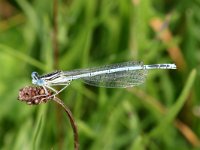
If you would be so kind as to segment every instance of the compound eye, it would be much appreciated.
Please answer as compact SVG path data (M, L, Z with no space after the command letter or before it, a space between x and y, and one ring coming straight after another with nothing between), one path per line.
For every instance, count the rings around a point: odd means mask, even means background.
M39 76L37 72L32 72L31 76L32 78L33 79L37 80Z

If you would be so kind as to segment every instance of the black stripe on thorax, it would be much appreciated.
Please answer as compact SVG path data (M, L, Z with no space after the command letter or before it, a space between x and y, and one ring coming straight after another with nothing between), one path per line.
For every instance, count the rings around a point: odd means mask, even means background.
M60 77L60 73L63 71L57 71L47 74L39 76L39 78L42 78L46 80L52 80L57 78Z

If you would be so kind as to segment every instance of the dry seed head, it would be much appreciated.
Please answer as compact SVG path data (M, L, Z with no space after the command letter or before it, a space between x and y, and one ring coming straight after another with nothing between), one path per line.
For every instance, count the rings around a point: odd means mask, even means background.
M49 99L50 101L50 96L52 96L52 92L48 90L47 89L47 93L45 93L45 89L44 91L43 87L35 86L27 86L19 90L18 100L23 101L30 105L36 105L41 103L44 102L46 103Z

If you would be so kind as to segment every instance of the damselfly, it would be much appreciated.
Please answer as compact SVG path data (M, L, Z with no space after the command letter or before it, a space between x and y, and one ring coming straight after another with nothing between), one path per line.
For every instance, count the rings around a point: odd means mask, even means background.
M55 92L54 96L61 92L62 91L74 80L80 79L84 81L85 83L90 85L95 86L110 88L123 88L136 86L140 84L144 83L145 79L146 79L147 71L153 69L176 69L176 65L174 64L161 64L145 65L144 66L142 62L126 62L122 63L110 65L109 65L101 67L85 69L81 69L69 71L55 71L55 72L40 76L37 72L32 72L31 77L32 75L32 83L38 86L42 86L46 92L47 93L48 93L46 88L50 89ZM62 89L58 91L51 86L56 86L58 85L65 85Z

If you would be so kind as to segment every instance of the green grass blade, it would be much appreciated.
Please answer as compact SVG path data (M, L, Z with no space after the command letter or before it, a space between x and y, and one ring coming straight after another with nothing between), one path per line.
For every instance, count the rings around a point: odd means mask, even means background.
M46 128L44 127L45 125L46 120L45 117L46 119L45 113L46 115L45 111L46 112L48 106L47 105L43 105L45 106L41 107L39 111L37 116L35 128L33 132L33 136L31 144L32 142L33 144L33 150L41 149L39 147L39 146L41 142L42 138L41 139L42 133L42 131Z
M2 54L2 52L11 56L14 58L16 58L28 63L29 64L38 68L44 71L48 70L47 69L47 66L40 62L27 55L20 52L19 51L12 48L8 46L1 44L0 43L0 48L1 52Z
M190 74L188 78L184 88L182 92L174 105L170 110L169 108L169 110L166 117L162 120L161 121L158 125L158 126L153 129L150 133L149 135L152 137L157 137L157 136L162 134L167 130L165 130L168 125L169 127L169 125L176 117L180 111L184 104L187 99L188 96L194 83L196 76L196 71L197 70L193 69Z

